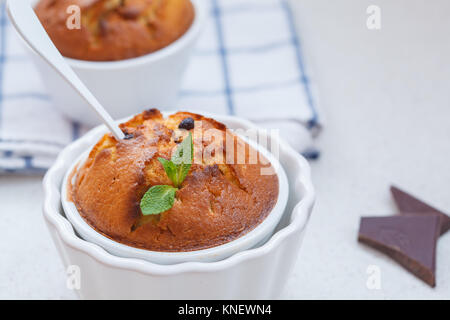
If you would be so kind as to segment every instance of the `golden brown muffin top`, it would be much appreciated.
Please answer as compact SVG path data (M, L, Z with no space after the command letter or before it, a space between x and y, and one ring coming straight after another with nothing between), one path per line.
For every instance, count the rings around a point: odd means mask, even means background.
M140 114L121 126L122 130L132 137L127 140L117 141L111 134L107 134L95 145L86 161L79 169L70 195L83 218L95 229L109 238L128 245L155 251L189 251L203 249L223 244L240 237L256 227L270 212L276 204L278 197L279 184L277 175L261 175L261 169L271 165L263 158L256 163L250 164L251 147L232 133L222 124L212 119L195 114L180 112L165 118L155 108ZM172 185L157 157L170 159L173 151L181 141L187 137L188 130L178 130L179 124L186 118L195 119L195 129L191 129L194 145L194 161L186 178L176 193L175 201L172 208L158 215L143 215L140 208L140 201L147 190L154 185Z
M121 60L141 56L155 51L165 47L173 42L183 35L191 25L194 18L194 9L190 0L40 0L35 9L38 17L52 40L63 56L80 60L99 61L106 61ZM67 8L72 5L79 6L81 15L81 29L69 29L66 24L70 16L67 12Z

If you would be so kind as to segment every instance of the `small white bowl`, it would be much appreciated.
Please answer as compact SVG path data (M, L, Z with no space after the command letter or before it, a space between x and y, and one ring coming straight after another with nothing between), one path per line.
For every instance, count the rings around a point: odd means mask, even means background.
M256 143L241 136L242 139L248 143L256 150L262 154L271 164L278 177L279 183L279 194L276 204L266 218L255 228L244 235L236 239L225 244L202 250L178 252L160 252L141 249L126 245L113 240L99 233L86 222L81 216L74 203L68 200L64 195L67 195L68 185L75 181L76 175L72 175L73 170L82 165L89 155L90 149L85 152L73 162L66 174L61 189L62 199L62 205L67 217L81 237L89 242L94 243L100 246L110 253L119 257L143 259L154 263L167 265L185 262L207 262L220 261L241 251L249 249L259 245L267 241L273 233L283 214L287 203L289 191L288 181L284 170L277 159L266 149ZM119 122L124 122L128 119L125 119ZM170 115L165 112L165 116Z
M206 16L204 0L191 0L195 10L195 17L193 23L184 35L166 47L154 52L137 58L108 62L86 61L66 58L67 61L80 78L115 119L120 119L132 114L138 113L150 106L156 106L160 109L173 109L181 83L182 76L187 65L196 41L204 23ZM32 58L43 79L50 96L56 108L73 120L89 125L96 125L100 123L97 116L86 103L44 60L27 47ZM38 0L28 0L34 5Z
M312 211L315 195L311 181L309 165L305 159L285 142L269 135L269 143L278 143L280 152L279 160L287 174L290 189L288 203L284 214L272 237L262 245L243 251L217 262L189 262L171 265L160 265L142 259L124 258L111 254L98 245L84 240L75 232L73 226L66 217L61 205L61 186L67 171L74 161L84 152L98 141L105 129L98 127L64 149L46 175L43 182L45 196L43 208L44 217L55 244L66 268L79 271L80 287L77 291L82 298L91 299L273 299L279 297L289 277L296 262L308 220ZM218 120L233 129L259 129L249 121L240 118L218 115L206 115ZM298 265L309 262L301 260Z

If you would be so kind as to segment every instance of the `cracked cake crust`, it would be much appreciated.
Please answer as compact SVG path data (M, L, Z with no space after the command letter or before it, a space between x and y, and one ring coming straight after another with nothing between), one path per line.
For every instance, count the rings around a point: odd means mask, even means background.
M279 183L277 175L261 175L261 169L268 166L267 160L254 164L249 164L249 145L226 129L226 126L212 119L186 112L180 112L165 118L155 108L142 113L121 125L121 129L133 138L117 142L111 134L106 134L94 147L85 163L79 169L70 195L83 218L95 229L111 239L135 247L156 251L189 251L209 248L226 243L247 233L261 223L274 207L278 198ZM177 192L175 202L171 209L158 215L142 216L139 204L142 197L149 188L155 185L172 185L157 157L170 159L171 153L182 139L188 135L187 131L178 129L179 124L186 118L192 118L195 122L195 129L191 130L194 143L194 162L188 175ZM227 145L227 141L231 141L234 164L228 164L218 161L217 152L225 159L231 156L223 146ZM245 159L245 164L237 164L239 159ZM213 132L214 138L209 138L207 132ZM210 146L214 146L215 152L208 152Z

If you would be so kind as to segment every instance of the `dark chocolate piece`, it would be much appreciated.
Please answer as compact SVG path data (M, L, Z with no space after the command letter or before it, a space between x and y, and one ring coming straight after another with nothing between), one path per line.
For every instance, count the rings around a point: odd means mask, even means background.
M358 236L358 241L366 244L389 256L409 271L432 287L435 287L435 274L436 246L439 235L439 217L437 214L421 215L422 214L415 215L404 215L384 217L365 217L361 218L360 228Z
M419 200L413 196L405 192L394 186L391 186L390 190L401 214L438 214L440 218L440 233L441 235L447 232L450 228L450 217L441 211Z
M179 125L179 129L183 129L188 130L194 129L195 123L194 124L194 119L190 117L183 119Z

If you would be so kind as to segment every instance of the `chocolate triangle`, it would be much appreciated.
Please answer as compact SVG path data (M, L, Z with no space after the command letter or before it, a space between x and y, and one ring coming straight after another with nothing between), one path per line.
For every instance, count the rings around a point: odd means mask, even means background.
M413 196L405 192L392 185L390 189L399 210L401 214L409 214L413 213L418 214L425 214L434 213L439 215L441 220L440 234L443 234L450 230L450 217L441 211L419 200Z
M384 217L365 217L361 218L360 228L358 237L358 241L366 244L389 256L409 271L434 288L435 284L435 274L436 246L439 235L439 217L437 214L423 215L414 215L404 215Z

